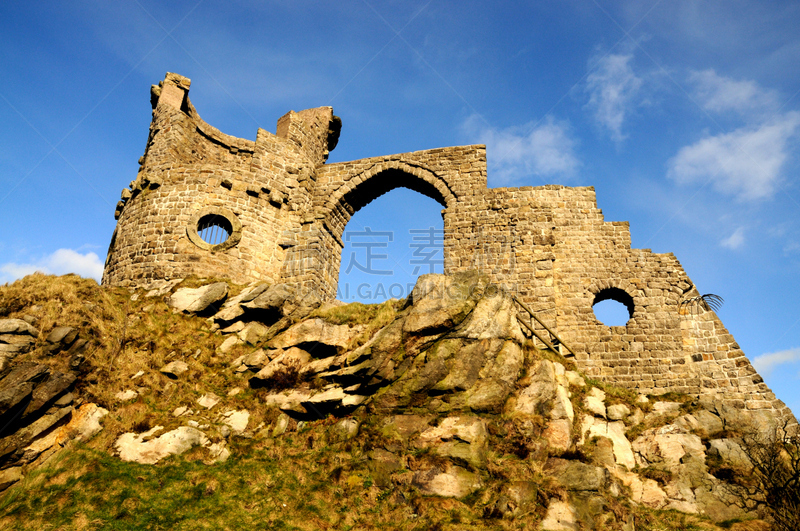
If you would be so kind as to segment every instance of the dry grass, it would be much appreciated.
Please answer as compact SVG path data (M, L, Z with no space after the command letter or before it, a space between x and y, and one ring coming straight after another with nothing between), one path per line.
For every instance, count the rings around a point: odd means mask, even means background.
M542 419L486 417L490 425L488 466L479 471L484 487L461 501L421 495L409 482L413 472L403 468L391 474L389 487L378 487L369 467L369 449L384 446L378 418L364 418L357 438L339 443L332 418L305 423L299 430L293 421L287 434L273 439L255 427L274 425L279 412L262 404L262 390L248 388L246 377L228 371L230 361L256 347L242 347L223 356L215 351L224 338L211 332L205 319L172 313L162 297L132 300L127 290L106 288L76 276L55 277L36 274L0 288L0 317L34 316L42 333L37 348L17 360L34 360L64 371L68 362L63 356L45 357L40 345L53 326L75 326L89 343L78 395L109 409L102 432L87 444L69 447L0 496L0 527L15 529L393 529L398 530L535 529L545 513L548 498L563 498L568 494L541 471L548 452L541 442ZM119 434L162 425L166 430L185 424L187 418L175 419L170 413L179 405L194 408L193 420L211 424L210 437L222 439L214 430L216 413L230 409L248 409L252 434L228 439L232 456L227 462L208 466L201 462L208 454L201 448L151 466L122 462L109 451ZM352 347L360 345L398 317L403 301L389 301L379 305L354 304L328 308L313 314L333 324L368 325ZM529 513L516 519L488 518L487 512L506 483L521 479L535 482L542 497ZM637 509L637 528L652 531L664 529L719 530L701 518ZM158 371L163 364L178 359L189 364L189 373L174 381ZM195 400L210 391L222 397L222 403L210 412L198 407ZM141 392L132 402L120 403L114 396L127 388ZM627 400L626 394L604 386L608 395ZM195 286L208 282L190 278L184 285ZM527 348L526 357L549 356ZM227 396L228 389L242 388L236 396ZM413 455L402 466L413 467Z

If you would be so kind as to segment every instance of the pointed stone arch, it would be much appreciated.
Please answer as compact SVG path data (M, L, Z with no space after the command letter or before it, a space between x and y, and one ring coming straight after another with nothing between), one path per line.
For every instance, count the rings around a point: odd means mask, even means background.
M315 220L299 236L300 241L290 249L286 263L293 266L293 270L284 272L283 277L287 280L311 281L325 297L333 298L336 293L342 252L344 245L342 238L346 226L354 214L375 199L397 188L407 188L433 199L446 209L455 205L458 199L443 178L427 168L398 160L376 162L367 167L357 168L342 178L343 183L332 191L329 196L316 211ZM445 250L445 264L448 256Z
M344 227L354 213L373 200L394 189L402 187L411 189L435 200L445 208L455 205L456 196L444 180L431 170L401 161L387 161L373 164L370 168L356 170L345 178L344 184L333 193L323 207L325 225L339 238Z

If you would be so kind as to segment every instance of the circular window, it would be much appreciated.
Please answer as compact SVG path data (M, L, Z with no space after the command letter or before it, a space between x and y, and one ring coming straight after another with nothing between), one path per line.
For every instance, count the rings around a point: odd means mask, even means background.
M229 210L217 207L207 207L197 212L191 219L187 228L187 235L194 244L203 249L211 251L220 251L228 249L236 245L241 238L241 223L236 215Z
M596 294L592 305L595 316L598 320L607 326L625 326L634 313L634 302L632 297L626 292L619 288L608 288L602 290Z
M198 223L197 230L198 234L202 240L208 244L213 245L221 244L228 240L233 231L232 225L228 219L222 216L215 214L208 214L200 219Z

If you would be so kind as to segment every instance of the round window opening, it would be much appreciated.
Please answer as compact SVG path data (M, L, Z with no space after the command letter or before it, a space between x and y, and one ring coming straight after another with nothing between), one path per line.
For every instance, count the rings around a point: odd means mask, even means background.
M229 239L233 231L232 223L223 216L215 214L209 214L200 218L198 222L197 231L200 238L207 244L214 246L224 243Z
M237 216L229 210L217 207L205 207L192 216L186 229L189 240L202 249L213 252L222 251L235 246L241 238L242 232L242 225Z
M634 302L632 297L628 293L621 289L617 288L607 288L596 294L593 304L593 310L596 318L602 323L607 326L625 326L634 313Z

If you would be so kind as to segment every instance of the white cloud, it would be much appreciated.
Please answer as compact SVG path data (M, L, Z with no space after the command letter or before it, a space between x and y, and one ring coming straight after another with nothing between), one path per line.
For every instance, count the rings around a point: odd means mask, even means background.
M791 240L784 245L783 250L784 254L788 255L793 254L800 252L800 242L795 241Z
M644 81L635 75L631 66L632 54L611 54L600 59L596 69L587 78L586 90L590 96L587 105L592 111L597 122L610 131L612 140L619 143L627 137L622 131L624 121Z
M497 129L480 124L478 116L470 116L463 125L463 130L471 141L486 144L491 180L504 184L512 182L531 175L546 177L561 176L568 177L574 174L580 164L574 153L575 142L571 136L568 124L564 122L556 122L551 117L536 126L530 123L523 126L517 126L504 129Z
M741 200L754 200L768 198L773 195L781 176L781 171L789 155L788 142L800 125L800 112L789 112L759 126L736 129L732 132L706 137L691 145L682 147L668 163L668 176L681 184L704 183L710 180L717 191L736 196Z
M777 92L762 88L754 80L738 80L718 75L712 68L701 72L695 71L690 74L689 81L695 85L695 97L705 110L720 113L728 111L735 111L743 115L768 111L775 111L778 107Z
M773 353L769 353L758 356L752 360L752 364L757 371L763 376L767 376L771 374L777 366L784 364L791 363L800 362L800 347L790 349Z
M727 238L723 239L720 243L722 246L733 250L738 249L743 245L745 240L744 233L744 227L740 227L732 234Z
M74 273L84 277L93 278L100 282L104 265L96 253L90 252L82 254L71 249L59 249L53 253L34 262L21 264L11 262L0 264L0 282L10 282L38 271L43 273L61 275L69 273Z

